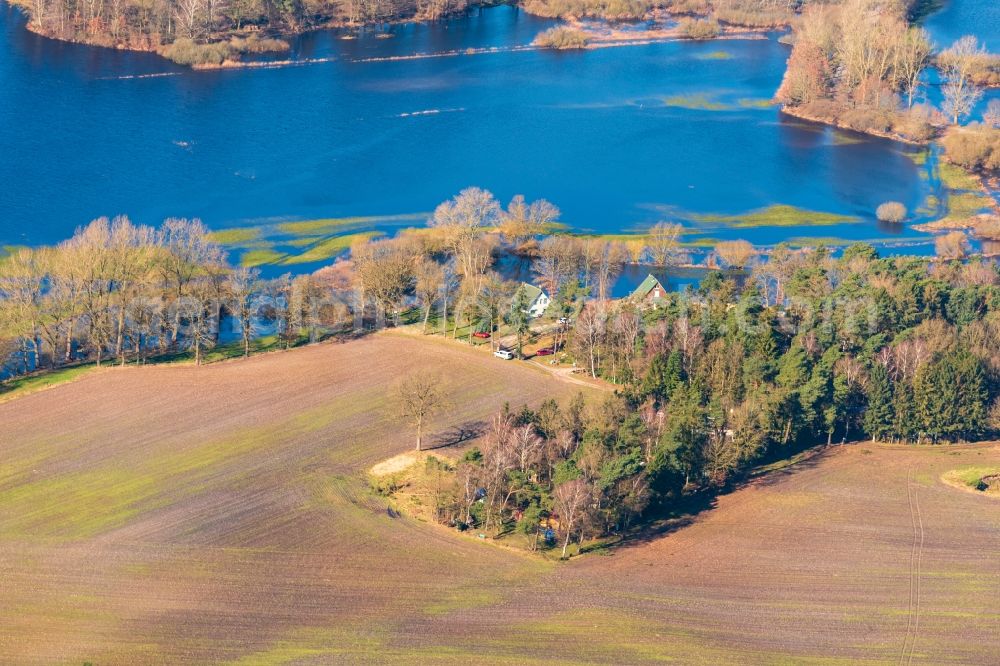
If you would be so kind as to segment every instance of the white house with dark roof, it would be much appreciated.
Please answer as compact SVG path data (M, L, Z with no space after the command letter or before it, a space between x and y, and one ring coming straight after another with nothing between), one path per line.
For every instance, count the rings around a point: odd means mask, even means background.
M527 311L532 318L536 318L542 316L551 303L549 296L539 287L523 282L519 288L524 290L528 304Z

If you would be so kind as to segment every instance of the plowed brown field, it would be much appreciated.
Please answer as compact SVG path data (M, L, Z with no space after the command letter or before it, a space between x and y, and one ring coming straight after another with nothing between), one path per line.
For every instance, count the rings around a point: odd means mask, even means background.
M325 345L200 368L166 366L98 371L73 383L0 404L0 663L56 664L419 662L426 663L635 662L726 663L996 663L1000 650L1000 503L943 485L939 475L952 468L1000 461L997 447L908 449L858 445L836 448L728 495L682 530L619 549L611 557L587 556L563 565L540 561L388 513L381 499L367 491L361 474L374 463L409 449L411 436L386 414L386 385L416 366L436 368L454 378L452 410L437 427L439 439L488 416L506 399L516 406L581 389L527 364L504 361L446 342L383 334L352 343Z

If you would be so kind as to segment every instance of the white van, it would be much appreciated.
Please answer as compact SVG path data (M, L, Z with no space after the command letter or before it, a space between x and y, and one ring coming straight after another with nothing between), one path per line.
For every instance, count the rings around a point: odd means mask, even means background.
M506 360L510 360L514 358L514 353L509 350L501 348L494 352L494 356Z

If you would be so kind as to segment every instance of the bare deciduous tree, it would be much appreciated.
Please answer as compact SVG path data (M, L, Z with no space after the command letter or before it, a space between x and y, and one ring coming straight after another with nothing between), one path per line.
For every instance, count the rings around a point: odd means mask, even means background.
M683 228L680 224L659 222L650 229L649 236L649 249L653 263L660 266L672 265L680 263L682 255L680 251L680 238L683 232Z
M954 231L937 237L935 240L935 249L937 256L943 259L950 260L959 259L963 257L967 254L969 247L969 242L965 233L960 231Z
M939 59L944 66L946 83L942 88L943 97L942 110L951 120L953 124L957 124L970 113L984 93L973 81L972 74L981 64L987 55L975 37L967 35L959 39L948 49L940 54Z
M414 372L401 380L394 389L394 406L398 414L409 421L416 430L416 451L422 451L424 431L429 419L441 411L446 405L446 396L442 386L442 378L434 373Z
M733 268L745 268L749 266L752 261L758 254L752 244L744 240L735 240L733 241L724 241L717 244L715 250L718 255L727 266Z
M240 268L233 272L228 283L228 289L233 307L232 312L239 322L244 351L244 357L248 357L250 353L250 343L256 331L256 322L258 306L257 300L260 293L260 277L259 270L250 268Z
M912 107L914 99L921 86L921 75L929 62L933 49L928 34L924 28L909 28L897 43L895 51L895 72L899 87L902 92L906 97L908 108Z
M206 264L224 264L224 258L221 248L211 241L207 230L199 219L170 218L164 222L157 234L158 245L164 250L160 253L159 270L175 302L179 302L187 293L188 287L196 277L204 273ZM175 316L171 338L171 342L176 342L180 323L180 307L175 307Z
M537 235L544 233L549 226L558 220L560 213L559 209L549 202L543 199L528 204L522 195L515 195L505 210L499 213L499 228L506 238L514 245L518 245Z
M556 486L554 490L555 507L559 515L559 527L565 534L561 557L566 558L568 545L574 532L580 531L585 520L587 507L592 497L592 490L587 482L582 479L572 479Z
M355 246L352 250L356 276L361 284L364 293L374 301L377 315L396 317L398 305L413 279L413 267L416 259L410 248L395 239L386 239Z
M987 106L987 107L983 114L983 121L985 125L993 128L1000 129L1000 99L991 99Z
M600 367L600 351L606 334L607 320L605 308L599 302L584 308L579 317L574 328L573 343L577 357L587 361L591 376L596 378Z
M434 304L442 294L442 290L445 280L445 269L438 263L425 257L418 261L414 270L414 291L421 304L423 312L422 323L422 332L426 334L428 321Z
M510 304L512 292L511 285L502 280L499 275L491 271L484 278L480 292L477 299L478 317L480 324L485 323L490 336L491 351L495 350L495 333L499 328L500 323Z

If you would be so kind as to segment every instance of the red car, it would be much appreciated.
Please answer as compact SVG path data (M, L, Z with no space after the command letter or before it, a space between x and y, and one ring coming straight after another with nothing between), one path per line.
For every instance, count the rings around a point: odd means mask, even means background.
M536 356L546 356L554 354L554 349L551 347L544 348L538 349L535 353Z
M475 332L471 335L476 338L487 339L491 337L491 335L489 332L481 331L479 332Z

